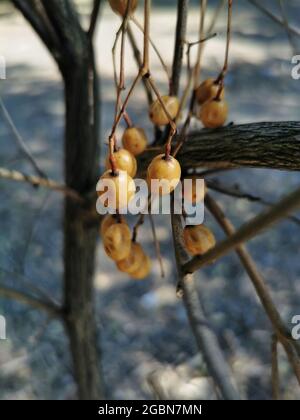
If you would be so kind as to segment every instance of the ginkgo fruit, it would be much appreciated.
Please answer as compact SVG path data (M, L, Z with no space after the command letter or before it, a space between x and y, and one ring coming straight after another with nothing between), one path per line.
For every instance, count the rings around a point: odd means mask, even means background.
M128 0L109 0L109 3L111 7L114 12L123 16L126 14L128 4ZM131 0L129 14L132 14L135 10L136 9L138 4L138 0Z
M214 235L210 229L203 225L189 225L191 226L186 226L184 230L183 235L185 246L188 252L193 256L198 255L203 255L208 251L215 246L216 242Z
M119 170L126 171L131 178L134 178L136 174L137 170L137 163L135 157L128 150L124 149L120 149L115 152L114 153L115 164L117 169ZM106 160L106 169L111 169L110 157L108 156Z
M228 113L228 105L226 101L221 99L214 99L203 104L201 108L199 117L203 124L207 128L217 128L223 126L227 119Z
M169 116L173 120L177 117L179 110L180 104L178 98L175 96L170 96L166 95L161 97L163 104L164 102L165 110L161 103L157 98L150 107L149 114L151 120L155 125L162 126L169 124ZM169 115L166 114L165 109L166 109Z
M150 272L151 272L152 264L151 259L146 255L144 255L144 257L139 267L135 272L131 273L131 276L133 279L140 280L144 279L149 276Z
M168 194L174 190L180 181L181 175L181 168L179 163L174 157L170 156L166 157L166 154L160 154L153 159L148 168L147 175L148 184L150 181L157 180L159 183L159 193L162 195Z
M147 138L145 132L142 128L134 127L130 127L125 130L122 138L122 142L125 149L127 150L135 156L137 156L144 152L147 146Z
M118 210L126 208L135 195L136 189L134 181L126 171L118 170L115 175L111 170L107 170L101 177L97 185L97 192L100 200L103 206L111 208L114 210Z
M124 216L120 215L112 214L113 215L107 214L102 221L100 229L101 237L103 237L105 233L108 229L111 226L118 223L122 223L126 224L126 220L125 220Z
M128 274L132 274L139 270L140 267L144 260L145 255L141 245L135 242L132 242L130 254L124 259L118 262L117 261L117 266L120 271Z
M196 98L199 105L203 105L204 103L213 99L217 97L220 88L220 84L216 82L216 80L212 78L208 78L208 79L204 81L200 84L196 90ZM224 97L224 89L222 89L222 91L219 98L223 99Z
M117 223L119 224L114 224L109 227L106 231L103 237L103 241L104 249L108 257L109 257L115 261L120 261L128 257L130 253L131 249L131 233L129 228L127 224L121 223Z

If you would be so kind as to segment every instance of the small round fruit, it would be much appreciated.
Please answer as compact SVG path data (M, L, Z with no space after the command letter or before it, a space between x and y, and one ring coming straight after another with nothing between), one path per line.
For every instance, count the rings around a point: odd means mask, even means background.
M149 114L151 120L155 125L162 126L169 124L169 119L164 110L159 100L157 98L150 107ZM166 95L167 96L162 96L162 100L172 120L176 118L179 111L180 104L178 98L174 96L170 96Z
M109 0L109 3L111 7L114 12L123 16L126 14L127 8L128 0ZM129 9L129 14L132 14L135 10L138 4L138 0L131 0L130 11Z
M201 83L196 90L196 98L199 105L203 105L204 103L213 99L217 96L219 89L220 86L213 78L209 78ZM223 88L221 94L220 98L224 100L224 90Z
M108 228L104 235L103 240L104 249L108 257L109 257L115 261L120 261L128 257L130 253L131 249L131 233L128 225L121 223L117 223L119 224L114 224Z
M137 156L144 152L147 146L147 138L145 133L143 129L141 128L133 127L132 127L125 129L122 140L124 148L134 155L135 156Z
M155 180L159 181L160 185L160 194L165 195L171 193L176 187L180 181L181 175L181 168L179 163L174 157L170 156L166 158L165 154L160 154L153 159L148 168L147 175L148 182Z
M125 171L133 178L135 177L137 170L137 163L135 158L128 150L124 149L120 149L114 153L115 162L116 164L116 168L120 170ZM109 154L106 160L106 169L111 169Z
M108 169L101 177L98 183L97 188L98 195L103 206L105 207L109 207L115 210L118 210L126 208L133 197L134 197L136 190L135 184L133 180L126 171L119 170L115 175Z
M139 267L135 272L131 273L131 276L133 279L140 280L144 279L149 276L150 272L151 272L152 264L151 259L146 255L144 255L142 262Z
M116 215L114 214L112 215L106 215L102 221L100 229L101 237L103 237L110 226L111 226L118 223L122 223L126 224L126 221L124 217L120 215Z
M189 178L185 178L183 182L183 199L194 205L204 200L207 190L207 188L205 182L201 183L198 183L196 177L193 177Z
M198 255L203 255L208 251L215 246L216 242L214 235L211 230L206 227L202 225L195 225L193 226L186 226L183 233L185 246L188 252L193 256Z
M200 119L206 128L217 128L223 126L227 119L228 113L228 106L226 100L218 100L214 99L214 100L206 102L201 108L200 113Z
M144 260L145 255L143 250L140 244L133 242L131 246L131 250L130 253L127 258L124 259L118 262L117 261L117 266L120 271L128 274L132 274L139 270L140 267Z

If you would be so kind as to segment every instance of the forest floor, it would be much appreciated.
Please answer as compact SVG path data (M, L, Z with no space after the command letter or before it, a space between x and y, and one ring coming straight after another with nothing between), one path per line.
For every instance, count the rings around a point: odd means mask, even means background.
M153 398L153 392L147 379L154 371L170 397L214 398L214 392L190 332L182 303L175 296L176 271L171 248L171 227L167 216L158 216L156 222L167 277L161 279L157 261L151 277L145 282L133 282L118 273L113 265L105 256L99 239L95 280L98 322L101 335L104 376L110 397L118 399ZM63 176L63 116L64 110L61 81L57 70L49 55L23 18L9 8L0 8L0 36L2 40L0 54L5 57L7 65L7 80L1 82L1 95L14 119L16 125L43 169L53 178L61 180ZM240 1L234 12L234 29L226 94L230 107L230 121L237 123L299 119L299 82L291 79L291 49L284 29L273 23L245 1ZM32 289L38 287L57 300L61 298L62 258L62 233L61 228L62 200L59 194L1 180L0 185L0 283ZM249 399L270 399L270 341L272 332L248 278L234 254L202 271L198 286L211 322L217 332L243 396ZM74 397L74 385L67 343L62 327L58 322L50 321L42 314L19 304L0 298L0 314L7 318L7 340L0 342L0 399L62 399ZM249 249L263 272L281 314L289 326L293 315L300 314L299 226L286 221L249 243ZM119 23L118 18L105 8L96 41L97 58L100 71L103 103L101 144L105 142L112 121L115 93L112 76L111 49L115 32ZM299 184L300 174L275 171L247 169L233 171L221 177L222 182L232 185L237 182L247 191L273 201ZM167 62L171 63L175 22L175 8L160 8L153 11L152 32ZM203 63L203 76L216 75L222 64L225 44L226 19L225 12L219 19L216 29L219 35L208 43ZM0 120L0 166L31 172L31 168L18 149L6 125ZM214 194L237 226L261 210L260 205ZM150 138L151 131L144 92L141 87L128 108L135 122L147 129ZM300 397L285 356L280 352L280 364L282 379L282 396L289 399ZM150 227L147 222L140 231L141 241L155 261L155 253ZM166 79L154 57L152 71L162 90L167 90ZM126 83L128 87L137 70L130 54L126 66ZM191 13L189 24L189 39L197 40L197 13ZM296 0L288 2L290 14L299 25L299 8ZM221 239L222 234L207 214L206 221ZM83 6L83 16L88 12Z

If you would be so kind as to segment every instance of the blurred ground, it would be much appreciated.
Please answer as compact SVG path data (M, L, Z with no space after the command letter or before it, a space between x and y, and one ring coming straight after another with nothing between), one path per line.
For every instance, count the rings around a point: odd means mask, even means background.
M182 383L187 383L192 395L212 396L211 385L192 378L206 372L201 360L196 358L197 349L188 328L184 310L174 291L176 278L170 240L170 225L166 216L155 218L167 274L166 280L159 277L159 266L155 264L152 278L142 283L133 283L119 274L105 256L99 243L95 281L98 319L103 349L104 374L111 398L151 398L153 394L145 379L155 369L164 370L165 365L178 365ZM17 126L44 170L55 179L62 180L63 146L63 110L62 87L56 67L38 39L23 19L1 3L1 40L0 52L7 60L7 81L1 81L1 94ZM227 97L231 107L230 119L236 123L262 121L299 119L299 82L291 78L291 51L285 32L244 1L235 2L231 68L227 83ZM60 298L62 268L61 197L57 194L0 180L0 282L32 289L38 287L56 299ZM270 399L270 328L247 277L233 255L202 271L199 289L244 396L250 399ZM0 343L0 399L61 399L73 397L74 388L67 344L60 324L48 321L43 315L20 304L0 299L0 314L6 315L8 340ZM300 312L299 228L289 222L284 223L253 241L248 246L267 279L282 315L289 325L292 316ZM105 7L96 43L103 93L103 114L102 145L112 122L114 92L110 51L119 20ZM274 200L299 184L299 174L260 170L242 170L223 175L221 181L232 183L239 182L248 191ZM153 37L167 61L171 62L175 16L174 8L155 8L152 21ZM7 127L0 120L0 166L32 171L19 152ZM207 45L204 63L204 75L216 75L222 64L224 52L225 18L223 13L217 24L218 36ZM216 195L237 225L260 211L260 206ZM140 88L129 107L135 121L150 131L144 93ZM300 398L285 357L280 360L284 397ZM141 235L150 255L155 256L149 224L141 229ZM292 23L299 23L300 11L297 0L286 1ZM153 57L153 74L160 83L162 92L167 89L165 78ZM190 12L189 39L197 40L196 13ZM129 59L126 64L127 86L137 70L133 59ZM207 214L207 222L221 239L221 234ZM80 6L84 18L88 10L85 2ZM168 382L175 380L173 369Z

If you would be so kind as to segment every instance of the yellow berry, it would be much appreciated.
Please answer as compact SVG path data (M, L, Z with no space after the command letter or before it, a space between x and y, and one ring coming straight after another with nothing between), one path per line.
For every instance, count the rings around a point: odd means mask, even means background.
M174 190L178 184L180 180L181 176L181 168L179 163L174 157L170 156L167 159L164 154L160 154L153 159L148 168L147 177L148 183L153 180L156 180L160 182L160 194L163 195L168 194Z
M118 262L117 261L117 266L120 271L128 274L132 274L139 270L140 267L144 260L145 255L143 250L140 244L133 242L131 246L131 250L130 253L127 258L124 259Z
M135 194L136 190L135 184L133 180L126 171L119 170L115 175L108 169L101 177L98 183L97 187L98 195L103 206L113 208L111 209L118 210L123 209L127 207L129 202L131 201Z
M112 214L114 215L106 215L102 221L100 229L101 237L103 237L105 233L108 229L111 226L118 223L122 223L126 224L126 220L125 220L124 216L118 215Z
M194 205L204 200L207 190L205 183L204 181L203 184L199 183L201 187L198 187L197 178L195 177L191 177L189 178L185 178L183 182L183 199L193 204ZM184 181L188 180L188 182Z
M226 100L218 100L214 99L214 100L206 102L201 108L200 113L200 119L206 128L217 128L223 126L227 119L228 113L228 106Z
M114 12L123 16L126 14L127 8L128 0L109 0L109 3L111 7ZM131 2L129 14L132 14L135 10L138 4L138 0L131 0Z
M127 224L121 223L117 223L119 224L114 224L107 229L103 238L104 249L108 257L109 257L115 261L119 261L127 258L130 253L131 249L131 233L129 228Z
M188 252L192 255L202 255L215 246L216 242L214 235L211 230L206 227L202 225L196 225L194 226L186 226L183 233L185 246Z
M159 100L157 98L150 107L149 114L151 120L155 125L162 126L169 124L169 119ZM174 96L170 96L166 95L161 98L172 120L176 118L179 111L180 104L178 98Z
M147 146L147 138L145 132L142 128L132 127L125 129L122 140L124 148L134 155L135 156L139 155L144 152Z
M124 149L120 149L114 153L116 168L123 171L126 171L130 177L134 178L136 174L137 170L137 163L135 158L128 150ZM111 169L111 167L109 155L106 160L106 169Z
M201 83L196 90L196 98L199 105L201 105L208 101L212 100L213 99L217 96L219 89L220 85L212 78L209 78ZM224 90L223 88L220 98L223 99L224 97Z
M139 267L135 272L131 273L131 276L133 279L140 280L144 279L149 276L150 272L151 272L152 264L151 259L146 255L144 255L144 257Z

